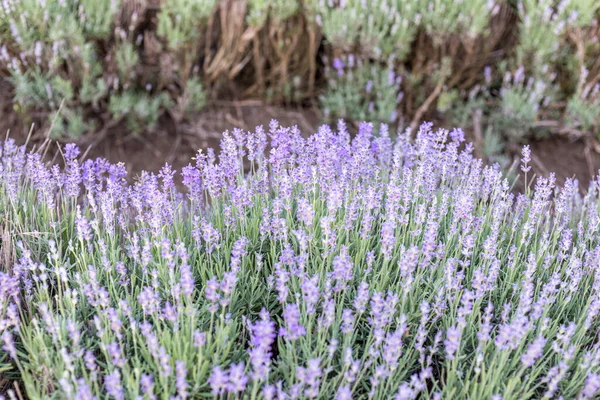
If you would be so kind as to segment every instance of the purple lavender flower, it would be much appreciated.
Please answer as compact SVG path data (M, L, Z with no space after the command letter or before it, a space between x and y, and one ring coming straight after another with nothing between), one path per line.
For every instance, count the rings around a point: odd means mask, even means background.
M97 368L96 363L96 359L92 352L93 351L87 350L84 355L84 362L87 369L94 375L96 374L96 370Z
M90 224L86 218L86 217L81 214L81 210L79 205L77 205L76 214L76 228L77 236L79 240L84 240L89 241L93 237L92 230Z
M229 371L228 382L226 390L231 393L237 394L238 393L242 393L246 388L248 378L245 374L245 367L244 363L240 362L240 363L231 365Z
M65 145L64 154L65 159L70 161L75 159L79 156L80 152L79 148L74 144L70 143Z
M194 346L194 347L198 348L202 348L205 345L206 341L206 334L197 330L195 330L193 334Z
M208 378L208 382L211 388L211 393L214 395L222 395L227 388L229 382L229 378L227 372L223 370L218 366L214 366L212 370L210 377Z
M201 224L202 237L205 242L206 248L206 253L211 254L213 250L220 248L220 244L221 236L218 230L213 227L210 223L205 220L207 219L202 219Z
M278 294L278 301L283 304L287 298L289 290L287 284L290 278L290 274L283 267L280 262L275 266L276 282L276 286Z
M584 386L579 395L577 399L591 399L595 397L600 389L600 374L589 372L585 380Z
M106 346L106 349L111 359L113 364L118 367L122 367L124 366L126 362L122 355L122 351L120 346L118 342L114 342Z
M15 345L13 337L11 333L7 330L5 331L4 331L1 337L3 342L3 344L2 349L7 352L10 356L11 358L15 359L17 358L17 354Z
M183 185L188 189L188 195L190 200L201 205L203 200L202 195L202 190L201 175L199 170L190 164L189 163L186 167L182 168L181 176Z
M351 309L344 309L342 313L342 322L341 329L342 333L347 334L349 334L353 332L355 319L353 313Z
M369 285L365 282L360 282L357 293L354 299L353 304L355 311L360 314L366 310L366 305L369 300Z
M341 291L345 289L348 282L352 279L353 275L353 270L354 264L352 260L348 254L348 249L346 246L342 246L341 250L339 255L335 256L333 262L333 271L331 276L337 283L333 291Z
M526 368L533 366L537 359L538 359L542 356L544 347L546 343L546 339L541 335L536 338L536 340L528 346L526 351L521 357L521 361Z
M142 334L146 340L146 345L150 353L155 360L159 363L161 368L160 373L162 377L167 377L171 374L172 370L170 363L170 358L164 346L161 346L156 335L152 330L152 325L146 321L145 321L140 324L140 330Z
M61 378L58 382L59 383L62 390L66 398L73 398L74 394L74 388L70 380L65 377Z
M322 376L322 371L320 367L321 360L317 359L310 359L307 364L307 367L297 367L296 372L298 379L305 387L304 391L304 395L308 398L314 398L318 397L319 393L321 380Z
M306 330L299 322L301 315L297 304L287 304L284 309L283 314L285 326L280 329L280 335L286 338L291 341L295 341L306 334Z
M219 291L219 284L215 276L206 282L205 293L206 300L210 301L208 309L212 313L216 312L218 308L218 303L221 297Z
M223 295L221 296L220 303L222 307L226 307L230 302L233 291L237 283L238 278L237 277L237 270L232 270L234 271L229 271L225 273L221 282L220 289Z
M387 260L391 259L393 249L396 243L395 231L396 227L396 220L394 219L384 221L381 230L381 251L385 259Z
M316 310L316 306L318 302L320 297L319 282L320 275L316 274L311 278L304 278L301 284L301 288L304 302L306 309L306 314L313 314Z
M344 385L339 388L336 394L335 400L352 400L352 392L349 385Z
M333 65L333 67L337 72L338 76L342 76L344 73L344 68L345 66L342 60L338 58L335 58L332 65Z
M275 399L276 393L277 388L273 385L267 385L263 386L262 394L265 399L267 400L271 400Z
M180 268L180 282L182 290L183 295L188 298L192 297L194 291L195 283L191 267L187 262L183 262Z
M158 313L160 310L160 299L157 293L150 287L145 287L138 296L138 301L145 315L152 315Z
M79 378L81 379L77 379L77 388L74 395L74 398L84 400L95 400L98 398L92 394L93 392L91 386L87 384L84 378Z
M249 243L248 239L244 237L240 237L234 244L231 253L231 258L230 262L232 270L237 271L241 265L242 258L247 255L246 247Z
M249 388L266 398L294 398L380 396L384 392L399 399L443 396L427 389L436 386L431 373L454 367L462 352L473 362L473 374L482 374L491 346L546 376L537 379L548 397L556 397L567 379L578 376L569 396L594 399L600 387L596 369L600 352L594 328L600 313L600 246L598 242L600 178L592 182L586 196L580 196L578 181L570 179L557 191L555 176L539 178L531 195L514 195L500 168L477 160L462 131L435 130L423 123L413 140L402 133L394 142L387 127L361 123L354 138L342 121L334 128L323 126L310 138L272 121L268 134L261 128L248 135L240 130L224 135L221 152L208 151L181 172L188 197L176 191L174 170L166 166L158 174L141 173L137 182L128 186L124 166L97 159L79 163L75 146L65 147L65 169L47 165L41 156L27 153L10 141L0 144L0 190L7 200L0 207L11 231L13 215L25 216L40 230L57 233L52 241L36 234L15 247L20 259L0 276L0 334L5 362L21 355L30 324L55 345L56 358L71 372L48 383L65 397L91 398L100 387L109 397L128 398L130 390L152 400L167 390L180 400L198 393L188 380L197 375L197 369L174 358L184 355L205 358L216 352L208 383L216 396L240 397ZM227 347L242 318L248 338L246 361L226 359ZM252 322L241 314L254 312L243 300L264 293L266 304L282 313L281 322L264 309ZM569 313L575 322L560 327L552 311L560 300L562 306L585 314ZM280 355L296 353L299 365L273 362L275 345ZM65 303L78 306L90 320L89 326L76 315L63 315ZM133 339L137 349L139 373L127 368ZM530 148L522 148L522 172L531 171ZM496 315L491 300L497 291L507 294ZM334 72L352 69L350 59L334 61ZM24 303L30 304L36 319L21 318ZM316 342L323 360L309 358ZM265 279L264 289L242 294ZM374 81L362 88L372 92L381 82ZM196 299L194 291L201 282L203 299ZM78 256L81 251L98 252L94 257ZM390 73L391 84L399 85L398 77ZM542 335L555 334L551 345ZM98 265L79 265L88 258ZM177 238L180 233L191 233L191 238ZM77 371L77 358L86 368ZM140 389L130 386L139 379ZM445 351L445 362L437 356Z
M149 399L154 400L158 397L154 394L154 380L151 374L142 374L140 380L140 385L142 389L142 391Z
M298 219L306 225L307 227L311 227L313 223L314 211L312 206L305 197L298 200L298 209L297 211Z
M122 400L125 398L124 395L123 388L121 385L121 376L119 370L115 370L109 374L104 377L104 386L108 394L112 396L117 400Z
M268 311L263 308L260 313L260 319L253 324L249 322L248 327L251 335L250 344L251 347L248 351L253 372L252 379L256 381L262 381L267 379L271 363L271 346L276 338L276 330L275 323L270 320Z
M447 329L446 334L446 340L444 340L444 344L446 352L446 358L449 360L454 360L456 353L460 346L460 342L462 334L461 330L457 326L452 326Z
M176 385L177 391L179 398L183 400L187 398L188 394L188 384L186 380L187 372L186 366L185 362L181 361L176 361L176 365L175 369L176 373Z

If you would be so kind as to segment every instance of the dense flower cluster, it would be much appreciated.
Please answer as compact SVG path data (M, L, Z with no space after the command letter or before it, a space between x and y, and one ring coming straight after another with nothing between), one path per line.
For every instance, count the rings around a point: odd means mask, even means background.
M535 188L515 195L500 170L474 157L460 130L436 130L424 123L413 142L403 135L392 141L386 128L363 123L353 139L341 121L336 131L326 125L307 138L295 128L280 127L274 120L267 131L225 133L218 158L214 151L202 152L180 173L186 191L177 191L176 174L167 164L158 174L143 173L128 185L125 168L99 159L80 162L77 147L66 146L64 168L46 165L38 153L28 153L9 139L0 146L0 211L2 255L0 274L0 371L7 395L16 396L14 381L29 398L110 399L262 398L385 399L462 399L595 398L600 388L600 178L592 182L583 198L577 182L569 179L561 190L555 187L554 176L536 179Z

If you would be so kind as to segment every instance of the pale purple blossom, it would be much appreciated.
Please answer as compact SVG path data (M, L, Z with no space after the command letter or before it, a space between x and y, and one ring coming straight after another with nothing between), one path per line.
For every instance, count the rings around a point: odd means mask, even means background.
M118 370L114 370L112 373L108 374L104 377L104 385L106 392L117 400L121 400L125 399L123 388L121 384L121 375Z
M459 348L462 334L461 330L455 326L451 326L446 331L446 340L445 338L444 343L446 354L446 358L450 360L454 360L457 352Z
M241 393L246 389L248 378L245 373L245 364L241 362L236 364L232 364L230 367L228 377L228 383L226 389L228 392L236 394Z
M522 362L525 367L529 367L533 366L537 359L538 359L542 356L544 347L546 343L546 339L542 336L538 336L527 348L525 352L521 357Z
M298 339L306 334L306 330L300 323L301 314L299 308L297 304L292 303L286 305L283 312L283 316L285 323L284 327L281 327L280 332L280 336L284 337L290 341L294 341Z
M210 377L207 379L211 389L211 393L214 395L219 395L224 394L226 390L228 385L229 379L227 372L222 369L218 366L215 366L212 370Z
M276 338L276 327L274 322L270 320L268 311L264 308L260 313L260 319L253 323L247 324L251 335L250 344L251 348L248 351L253 372L252 376L254 380L266 380L270 369L272 356L271 347Z

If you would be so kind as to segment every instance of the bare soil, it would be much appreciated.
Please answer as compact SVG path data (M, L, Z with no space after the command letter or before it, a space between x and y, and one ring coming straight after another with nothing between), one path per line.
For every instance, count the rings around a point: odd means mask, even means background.
M572 140L562 137L553 137L546 139L530 143L532 152L532 165L534 172L539 175L546 176L553 171L556 175L558 184L562 185L566 178L575 178L579 180L580 187L585 191L589 183L600 172L600 154L598 151L598 143L596 139L586 139Z
M217 148L223 132L238 128L251 132L259 125L267 126L272 119L278 120L281 125L288 126L297 125L304 132L314 132L320 121L320 117L317 111L312 109L295 109L274 107L254 102L243 102L239 103L225 103L208 107L197 114L193 120L180 125L177 129L167 122L154 132L141 136L125 135L121 127L117 127L99 142L93 145L88 152L88 157L103 157L112 162L124 161L129 171L134 175L143 170L156 172L167 162L178 170L190 163L199 149ZM85 149L86 143L82 143L81 149Z

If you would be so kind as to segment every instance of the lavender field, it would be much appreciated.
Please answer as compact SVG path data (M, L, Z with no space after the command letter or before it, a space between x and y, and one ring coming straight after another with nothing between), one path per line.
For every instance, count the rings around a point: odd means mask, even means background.
M166 166L157 174L143 173L129 185L123 164L112 165L101 159L79 162L80 150L71 144L62 148L64 166L44 164L41 151L29 153L9 139L0 146L0 211L2 259L0 270L0 389L6 398L105 399L389 399L597 399L600 387L600 250L599 179L592 182L583 198L577 181L568 180L562 189L556 188L553 176L535 179L529 170L529 148L523 147L521 173L527 188L516 194L498 166L487 166L474 156L460 129L449 131L422 124L414 140L401 136L391 141L387 126L363 123L353 139L342 122L336 127L322 126L311 137L272 121L268 128L225 133L218 152L201 152L181 173Z

